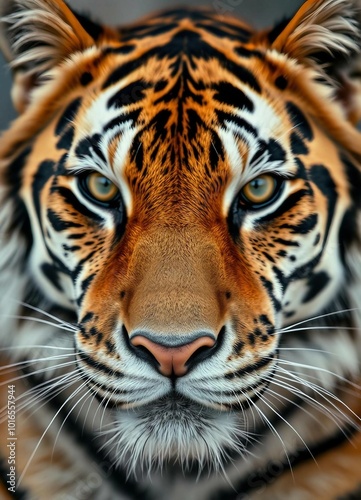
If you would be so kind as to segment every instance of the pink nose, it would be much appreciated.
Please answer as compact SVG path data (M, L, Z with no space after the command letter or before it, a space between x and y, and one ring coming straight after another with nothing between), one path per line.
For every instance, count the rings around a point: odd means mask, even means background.
M136 347L142 347L149 351L159 364L159 369L162 374L169 377L173 374L178 377L186 374L188 370L187 363L195 352L202 348L212 348L215 344L215 340L207 336L200 337L190 343L175 347L170 347L154 342L143 336L137 334L130 342Z

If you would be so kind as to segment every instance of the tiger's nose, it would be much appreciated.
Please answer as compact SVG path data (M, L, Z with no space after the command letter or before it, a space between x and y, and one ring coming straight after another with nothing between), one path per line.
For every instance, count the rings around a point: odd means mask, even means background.
M173 375L179 377L185 375L190 368L210 355L216 343L216 336L200 333L197 337L187 343L181 338L178 343L174 337L157 335L155 339L153 334L143 333L136 335L131 338L131 343L135 348L138 355L152 364L156 362L158 370L165 376L169 377Z

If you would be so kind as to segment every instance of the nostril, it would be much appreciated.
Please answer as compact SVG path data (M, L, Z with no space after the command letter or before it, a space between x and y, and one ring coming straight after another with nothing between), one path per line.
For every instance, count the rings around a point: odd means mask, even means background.
M138 357L149 363L157 369L159 368L159 363L155 356L151 353L149 349L143 345L135 345L132 343L134 352L137 356Z
M198 348L188 359L185 364L188 370L192 368L196 365L214 355L220 348L223 343L223 340L225 332L225 328L222 328L215 343L212 346L208 345L204 345Z
M214 347L206 346L202 346L195 351L185 363L188 368L189 368L195 364L200 362L207 358L211 353L212 350L213 352Z

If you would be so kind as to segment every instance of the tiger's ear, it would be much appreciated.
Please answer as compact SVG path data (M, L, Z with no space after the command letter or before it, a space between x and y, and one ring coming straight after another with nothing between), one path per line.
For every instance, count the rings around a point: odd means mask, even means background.
M0 0L0 47L14 74L14 81L12 91L12 97L15 108L20 112L24 111L30 100L31 92L35 87L40 85L46 76L46 72L75 52L85 49L94 44L94 39L89 32L89 27L96 32L96 25L88 21L84 23L82 18L74 14L62 0ZM83 24L88 28L87 32Z
M335 97L339 100L348 119L353 123L357 123L361 117L361 0L307 0L290 21L281 25L268 35L273 49L285 54L307 66L311 67L315 70L317 79L334 88Z

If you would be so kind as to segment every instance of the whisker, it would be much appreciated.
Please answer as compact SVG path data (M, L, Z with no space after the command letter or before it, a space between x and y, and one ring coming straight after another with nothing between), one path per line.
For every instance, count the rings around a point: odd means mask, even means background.
M310 348L298 347L289 347L291 348L285 347L278 347L277 350L280 351L296 351L315 352L325 354L333 355L337 356L342 354L334 352L330 351L327 351L323 349Z
M40 358L30 359L17 362L6 365L0 367L0 372L3 371L7 370L7 371L11 372L13 368L25 368L32 364L33 364L45 361L53 361L55 360L67 358L72 356L75 354L69 353L67 354L61 354L53 356Z
M347 385L342 387L342 391L348 393L354 397L361 398L361 386L358 385L354 383L350 380L347 380L344 382L352 386L356 386L354 390L347 387ZM303 373L303 376L308 378L303 380L307 381L308 379L312 379L318 382L320 381L319 377L315 375L312 375L312 373ZM288 372L297 376L301 376L299 371L295 371L288 369L287 370L283 369L286 372Z
M53 459L53 455L54 455L56 444L62 430L66 422L70 415L76 407L82 400L83 398L87 396L86 400L85 401L91 396L91 392L89 388L86 388L86 391L83 396L81 396L69 410L66 415L63 419L61 424L54 441L51 457L51 461Z
M350 309L345 309L332 312L312 317L293 324L282 328L282 331L287 331L288 329L296 327L296 326L304 324L308 322L316 320L321 319L335 315L342 314L349 312L352 312L359 311L361 308L348 308Z
M318 385L311 382L306 381L290 372L280 367L279 368L284 371L289 375L295 380L314 391L337 411L341 411L337 407L327 396L341 404L345 408L358 420L361 421L361 417L356 414L348 405L334 394L322 387ZM348 421L352 424L353 422L350 417L347 416Z
M63 380L61 386L55 389L53 385L42 389L42 391L37 391L34 395L34 399L29 401L24 400L17 410L21 413L26 411L30 415L24 420L27 420L33 415L55 398L61 393L66 390L79 380L76 375L72 374L72 377ZM30 410L35 406L36 406L34 410L30 412Z
M291 462L288 453L286 446L282 438L275 427L272 423L260 408L256 405L254 401L246 396L249 401L258 413L263 421L267 424L268 427L271 431L279 440L283 449L286 458L292 475L293 477L293 471ZM260 397L262 395L257 391L255 391L259 398L262 400Z
M296 362L294 361L290 361L283 359L279 359L278 362L280 364L284 364L288 366L304 368L311 370L317 370L315 371L326 373L331 375L339 380L340 380L354 386L356 388L361 390L361 386L342 376L325 368L314 366Z
M340 424L345 422L345 418L341 419L341 417L332 412L331 409L326 407L319 401L303 391L298 387L288 384L285 380L290 382L294 382L294 380L287 377L283 377L278 374L276 376L283 380L278 381L274 380L272 382L279 387L289 391L292 395L293 394L309 404L314 409L321 413L334 422L337 427L346 435L343 428ZM344 415L339 408L337 410L344 418ZM302 409L306 412L308 410Z
M267 393L270 393L274 395L274 397L280 398L293 405L300 409L301 411L305 413L311 418L319 424L319 420L312 413L302 406L295 401L273 390L269 387L267 389ZM283 389L287 390L292 393L291 394L295 393L290 390L291 386L287 387L288 384L284 384L283 382L277 383L277 382L274 377L270 377L269 380L272 383ZM298 392L302 393L302 390ZM299 397L301 397L300 394Z
M276 333L280 334L298 332L312 330L310 331L319 330L326 330L328 331L333 330L337 330L339 331L341 329L347 331L357 331L360 329L357 327L351 327L341 326L343 327L318 325L316 326L297 328L292 327L292 329L287 328L278 330Z
M28 374L24 374L14 378L8 380L2 383L0 383L0 387L19 380L33 376L40 373L44 373L46 371L51 371L56 369L63 368L69 366L74 365L74 361L70 361L70 362L61 363L61 364L53 366L47 367L37 370Z
M40 318L30 316L16 315L3 315L2 317L10 319L16 319L34 322L48 325L58 329L63 330L70 332L76 332L77 330L75 327L67 325L63 323L53 323L47 320Z
M63 347L51 345L46 345L37 344L33 345L30 345L12 346L0 348L0 352L15 350L32 349L45 349L64 350L70 350L74 352L74 348L72 347Z
M48 385L38 389L38 387L33 387L21 395L17 400L24 399L17 407L17 412L19 414L25 411L29 411L35 404L37 408L32 412L30 414L28 418L35 413L46 404L53 399L59 394L76 382L79 377L72 372L72 373L58 377L62 383L61 387L56 389L53 383L53 380L46 381ZM2 411L5 415L1 421L5 421L7 417L7 406ZM50 397L46 396L49 392L53 395ZM39 404L45 399L45 403Z
M21 483L21 482L26 474L31 462L35 455L48 430L64 407L72 397L75 397L85 385L85 381L81 386L74 390L72 394L68 397L66 399L61 405L42 434L38 442L22 472L18 480L18 487Z
M13 299L15 302L22 306L44 315L62 324L71 326L76 327L70 323L63 320L40 308L24 302Z
M309 447L298 431L297 431L293 425L289 422L277 411L276 410L266 396L264 392L260 397L261 401L272 411L279 418L294 432L301 441L310 455L314 461L316 463L317 463L314 456L311 451Z
M38 384L34 387L32 387L18 396L17 395L17 400L18 402L22 400L23 399L28 398L33 395L31 394L34 393L39 392L39 393L50 385L50 389L52 389L57 381L59 381L59 383L65 378L75 373L75 369L74 371L64 374L61 374L50 379L48 379Z

